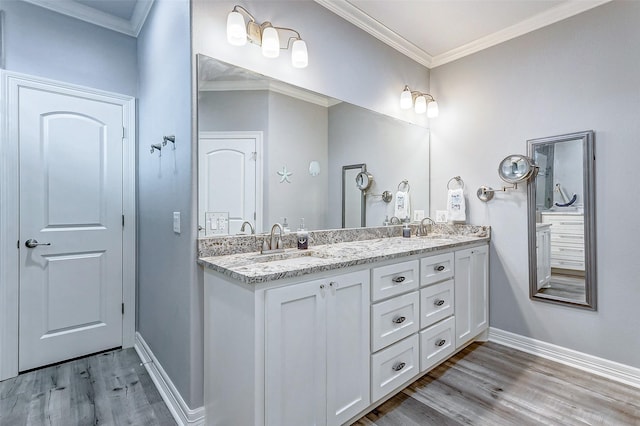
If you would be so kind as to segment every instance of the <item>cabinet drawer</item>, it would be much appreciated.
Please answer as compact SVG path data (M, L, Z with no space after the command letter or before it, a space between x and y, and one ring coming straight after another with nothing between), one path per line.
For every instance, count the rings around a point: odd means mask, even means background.
M444 282L429 286L420 290L420 328L424 328L454 314L454 280L451 279Z
M372 375L372 384L371 393L372 401L376 401L383 397L418 374L419 366L419 339L417 334L414 335L391 346L371 356Z
M373 268L372 273L372 289L371 293L372 301L375 301L401 294L418 288L419 264L417 260L405 262L379 267Z
M554 259L552 256L551 261L551 267L561 269L567 269L581 271L585 271L585 263L582 261L566 260Z
M430 369L454 353L455 349L455 318L451 317L420 332L420 371L424 372Z
M452 278L454 274L454 253L446 253L439 255L431 256L421 259L421 286L432 284L447 279Z
M371 310L371 335L372 352L375 352L416 332L419 330L419 293L417 291L372 305Z

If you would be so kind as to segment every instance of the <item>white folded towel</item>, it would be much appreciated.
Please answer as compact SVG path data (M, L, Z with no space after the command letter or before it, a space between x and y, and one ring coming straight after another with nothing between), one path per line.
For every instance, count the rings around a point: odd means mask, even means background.
M395 209L394 214L398 219L403 220L410 217L411 214L409 192L399 191L396 193L395 204Z
M466 209L464 195L462 187L457 189L452 189L448 190L447 204L448 214L448 220L451 222L466 222L466 215L465 211Z

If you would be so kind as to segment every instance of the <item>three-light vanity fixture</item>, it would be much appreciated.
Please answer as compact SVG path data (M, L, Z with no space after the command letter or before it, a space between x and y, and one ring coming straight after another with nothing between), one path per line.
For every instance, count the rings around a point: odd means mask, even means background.
M259 24L256 20L246 9L236 4L233 9L229 14L227 18L227 39L229 43L235 46L244 46L248 41L261 47L263 56L270 58L274 58L278 57L281 49L287 49L291 48L291 56L292 66L296 68L305 68L308 64L308 55L306 43L301 37L298 31L290 28L273 26L269 21ZM288 32L292 34L288 39L285 47L281 47L279 32ZM245 15L250 20L245 25Z
M418 91L412 91L406 84L400 96L400 105L401 109L409 109L413 106L416 113L418 114L427 113L427 117L434 118L438 116L439 112L438 105L433 96L429 94Z

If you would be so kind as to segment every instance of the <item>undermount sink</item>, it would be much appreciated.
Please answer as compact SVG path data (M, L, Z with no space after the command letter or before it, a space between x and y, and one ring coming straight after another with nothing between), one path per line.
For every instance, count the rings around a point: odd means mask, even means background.
M324 259L327 257L313 250L293 250L279 253L263 254L259 254L252 257L252 261L257 263L282 264L292 265L306 263L313 259Z

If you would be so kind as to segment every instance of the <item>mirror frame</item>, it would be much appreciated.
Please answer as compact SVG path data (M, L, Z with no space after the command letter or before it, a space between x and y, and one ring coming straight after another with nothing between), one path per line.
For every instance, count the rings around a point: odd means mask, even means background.
M585 302L579 302L559 297L541 296L537 291L536 223L536 185L533 180L528 186L528 234L530 299L597 311L597 279L596 232L595 228L596 222L595 199L595 153L594 149L595 135L594 131L584 131L569 134L528 140L528 156L534 160L535 148L539 145L579 140L581 141L583 150L583 187L585 262Z
M348 165L342 167L342 228L345 229L345 222L346 218L345 205L346 200L345 193L345 187L346 183L345 179L346 171L349 170L355 170L359 169L362 173L367 172L367 168L365 162L360 164ZM360 191L361 197L361 227L366 227L366 207L365 192L358 188L356 183L354 180L353 185Z

